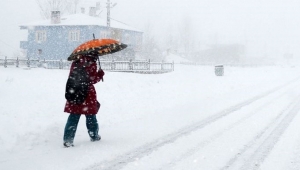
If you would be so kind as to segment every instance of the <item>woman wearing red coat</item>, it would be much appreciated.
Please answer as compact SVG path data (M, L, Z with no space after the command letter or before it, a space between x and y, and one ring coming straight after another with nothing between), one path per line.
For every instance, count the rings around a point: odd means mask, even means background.
M97 58L92 56L81 56L79 60L73 61L70 70L70 74L73 72L75 64L81 65L86 71L90 80L90 84L88 88L88 92L87 96L85 100L82 104L77 104L71 103L67 100L64 110L64 112L70 113L65 127L64 134L64 146L67 147L74 146L73 143L79 120L81 115L84 114L86 117L86 124L91 141L98 141L102 138L98 133L99 128L97 120L96 115L100 107L100 103L97 100L96 91L93 84L98 83L102 78L103 80L104 72L101 68L97 72L97 63L96 65Z

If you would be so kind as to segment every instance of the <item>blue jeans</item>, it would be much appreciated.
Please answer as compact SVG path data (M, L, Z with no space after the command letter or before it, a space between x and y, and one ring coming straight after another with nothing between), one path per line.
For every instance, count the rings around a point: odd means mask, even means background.
M64 142L66 142L73 143L75 136L78 124L81 114L70 114L67 121L64 132L64 136L63 138ZM88 133L91 139L95 139L95 138L99 137L98 132L99 128L98 123L96 117L96 115L85 115L86 117L86 126L88 130Z

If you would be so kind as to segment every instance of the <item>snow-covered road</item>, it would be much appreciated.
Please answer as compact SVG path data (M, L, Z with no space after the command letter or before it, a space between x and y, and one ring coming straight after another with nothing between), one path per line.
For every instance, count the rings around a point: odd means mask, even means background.
M98 117L102 139L100 142L90 142L86 131L84 116L80 121L73 148L62 148L62 141L63 129L68 115L62 112L64 105L64 85L68 74L68 70L57 70L35 69L25 70L21 68L0 68L0 106L1 110L0 129L0 169L15 169L30 170L34 169L81 170L166 170L170 169L179 170L194 170L261 169L265 170L300 169L300 133L298 133L300 118L299 112L300 108L300 68L268 67L251 68L235 67L225 67L225 77L215 77L212 66L177 66L173 73L158 75L145 75L125 73L106 73L105 82L96 85L98 98L102 105Z
M107 162L105 161L96 164L86 169L105 169L109 170L126 169L179 169L234 169L238 170L243 169L300 169L299 166L291 164L292 160L297 158L298 155L291 155L290 153L298 148L289 148L292 150L286 150L293 139L295 147L300 141L296 140L292 137L299 136L297 131L300 127L298 124L300 117L296 117L300 109L300 90L299 88L300 82L298 78L294 80L286 83L226 109L202 120L180 129L172 133L157 139L129 152L123 154ZM161 158L164 153L173 153L168 155L167 161L161 161ZM286 164L291 165L286 168Z

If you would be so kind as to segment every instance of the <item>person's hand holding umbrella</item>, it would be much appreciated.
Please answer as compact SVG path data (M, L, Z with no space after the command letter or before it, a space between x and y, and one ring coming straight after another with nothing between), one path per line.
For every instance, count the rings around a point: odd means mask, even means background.
M100 67L98 70L98 75L101 77L103 78L101 78L102 82L104 81L103 77L105 74L105 73Z
M99 67L98 74L101 75L102 75L102 82L103 80L104 72L101 68L100 60L99 56L102 56L107 54L111 54L122 50L126 48L127 46L128 45L124 44L112 39L93 39L82 44L77 47L68 58L68 61L76 60L80 59L81 54L82 55L85 55L95 57L96 55L99 63Z

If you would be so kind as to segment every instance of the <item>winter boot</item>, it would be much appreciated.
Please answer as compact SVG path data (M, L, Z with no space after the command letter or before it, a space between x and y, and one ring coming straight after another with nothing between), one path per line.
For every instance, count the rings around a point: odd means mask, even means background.
M70 147L74 147L73 143L69 142L64 142L63 144L66 148Z
M91 140L90 138L91 142L100 141L101 140L101 136L99 135L96 136L92 138L91 136Z

